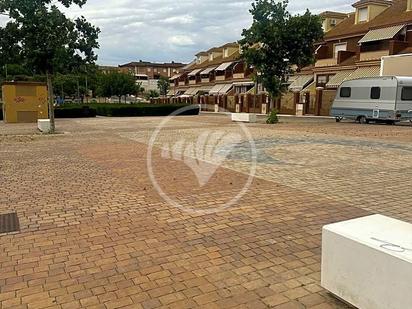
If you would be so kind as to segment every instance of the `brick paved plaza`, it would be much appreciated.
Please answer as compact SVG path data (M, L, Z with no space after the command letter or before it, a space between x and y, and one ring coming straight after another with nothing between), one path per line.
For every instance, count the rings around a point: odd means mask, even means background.
M57 127L61 134L50 136L37 135L31 124L9 125L0 124L0 214L17 212L20 222L20 233L0 235L0 308L268 308L347 308L343 303L335 299L320 287L321 227L326 224L379 212L412 223L412 126L361 125L328 121L290 121L274 126L260 124L246 125L255 142L257 153L256 173L246 194L232 207L224 208L225 204L239 193L248 180L251 162L245 140L240 141L205 185L200 185L195 173L185 162L172 155L167 158L164 144L174 145L181 140L194 143L202 132L223 132L228 135L239 134L242 129L223 116L204 115L172 119L158 135L152 152L153 174L163 191L181 206L177 208L163 199L153 185L147 168L147 151L150 138L161 118L103 118L75 120L58 120ZM215 170L213 162L208 162L206 171Z

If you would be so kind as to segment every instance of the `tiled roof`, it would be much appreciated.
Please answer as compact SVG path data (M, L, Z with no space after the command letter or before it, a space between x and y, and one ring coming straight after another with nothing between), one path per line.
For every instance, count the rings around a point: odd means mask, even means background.
M366 67L360 67L356 70L348 77L344 80L351 80L368 77L375 77L380 76L380 66L370 66Z
M387 9L372 20L370 22L364 23L355 24L355 14L353 13L346 19L341 22L334 28L325 34L325 40L332 40L337 38L348 37L352 37L358 35L360 36L366 34L369 30L374 29L381 27L387 27L396 25L412 23L412 11L407 11L407 0L393 0L393 4Z
M174 62L168 63L156 63L143 61L139 61L137 62L131 62L126 64L120 65L118 66L121 67L144 67L148 66L159 67L168 67L179 68L185 66L186 64Z
M289 90L294 91L300 91L306 86L313 81L314 77L312 73L311 75L299 75L295 81L289 86Z
M204 63L194 65L191 69L194 70L192 69L202 68L206 69L206 68L215 66L216 67L220 66L223 63L228 62L232 62L240 59L240 54L237 50L236 52L229 56L230 57L223 58L222 56L216 57L213 61L209 61L209 60L202 62Z
M340 71L330 79L326 86L329 88L338 88L342 83L344 81L356 70L346 70L344 71Z

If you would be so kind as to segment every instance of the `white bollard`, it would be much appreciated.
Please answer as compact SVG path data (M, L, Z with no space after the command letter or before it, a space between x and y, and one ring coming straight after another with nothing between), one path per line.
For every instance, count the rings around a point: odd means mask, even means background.
M51 129L51 126L50 119L38 119L38 128L41 132L46 133L50 133Z

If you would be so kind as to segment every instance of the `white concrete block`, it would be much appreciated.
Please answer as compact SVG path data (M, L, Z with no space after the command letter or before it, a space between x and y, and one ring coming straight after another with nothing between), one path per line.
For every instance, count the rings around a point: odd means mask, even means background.
M232 113L232 121L239 122L245 122L254 123L257 121L256 114L244 113Z
M50 119L38 119L38 128L41 132L48 133L50 132L51 128L51 126Z
M404 222L380 215L375 215L329 225L323 228L322 251L322 286L340 298L356 307L363 309L397 309L412 308L412 225Z

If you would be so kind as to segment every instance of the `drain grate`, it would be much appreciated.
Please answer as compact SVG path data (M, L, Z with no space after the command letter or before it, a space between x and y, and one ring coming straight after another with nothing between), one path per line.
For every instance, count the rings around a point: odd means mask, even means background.
M11 213L7 214L0 214L0 234L14 232L20 231L19 220L17 214L18 213Z

